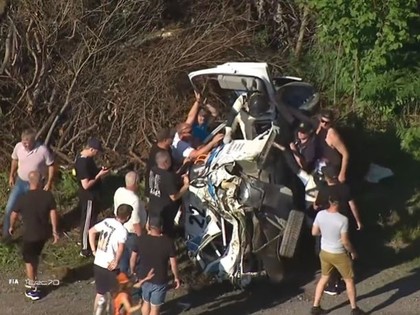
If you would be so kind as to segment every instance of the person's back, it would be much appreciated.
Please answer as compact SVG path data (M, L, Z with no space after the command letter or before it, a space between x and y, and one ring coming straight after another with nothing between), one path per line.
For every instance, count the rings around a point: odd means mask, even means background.
M356 298L356 291L354 281L354 274L351 259L357 259L357 254L348 238L348 218L338 212L339 204L338 196L331 195L329 198L329 206L327 210L323 210L318 213L315 219L312 229L312 235L317 236L321 235L321 250L319 255L321 266L321 277L317 285L315 293L314 303L310 313L314 315L326 314L328 312L320 307L320 302L324 291L335 269L339 272L346 285L346 289L352 310L351 315L361 315L365 313L357 307Z
M337 212L329 212L326 210L321 210L317 215L314 224L318 225L321 231L321 249L329 253L337 254L346 252L341 240L341 234L347 232L348 224L348 219L343 215Z
M153 279L148 282L161 285L168 282L168 266L170 257L175 257L175 247L173 241L168 237L164 235L160 236L142 235L138 241L138 251L141 257L139 265L139 275L141 279L146 276L150 269L154 269L155 275Z
M50 237L51 227L49 223L50 215L50 211L56 207L53 195L50 191L45 191L42 189L37 189L35 190L30 190L18 199L16 206L22 216L23 222L23 239L32 241L45 240Z

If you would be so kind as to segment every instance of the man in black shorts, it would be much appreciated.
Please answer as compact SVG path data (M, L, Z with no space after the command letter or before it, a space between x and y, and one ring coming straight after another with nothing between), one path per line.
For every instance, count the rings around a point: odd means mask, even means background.
M177 175L171 170L171 158L168 152L161 151L156 154L156 162L157 166L152 168L150 175L150 192L149 213L149 217L162 217L163 223L163 233L168 235L173 236L174 219L175 219L179 206L179 202L178 202L187 191L189 186L188 176L183 176L183 184L181 188L179 188Z
M83 257L87 257L91 255L91 249L89 248L88 235L89 228L96 223L100 205L99 202L99 197L101 186L101 178L109 172L109 169L103 167L99 169L96 165L94 158L98 153L102 151L102 146L99 140L95 138L90 139L85 147L78 156L75 163L76 176L79 182L79 200L81 211L80 235L82 248L80 254Z
M142 285L142 295L143 303L141 311L141 315L159 315L161 306L164 304L168 287L169 278L168 275L168 262L170 263L171 269L174 276L175 289L180 288L180 281L176 258L176 251L174 241L162 234L162 222L160 217L151 217L149 221L149 234L139 236L137 243L133 250L131 260L131 271L140 279L144 279L152 268L155 274L153 278ZM138 266L135 265L140 257Z
M114 290L117 284L116 276L119 272L118 268L124 249L124 245L127 239L127 235L128 233L123 224L127 222L130 218L133 210L132 206L126 204L122 204L116 209L116 218L109 218L105 219L94 226L89 231L89 241L92 252L95 257L94 262L94 275L97 293L94 306L95 310L101 299L104 299L106 294ZM96 237L99 233L99 238L96 246Z
M20 214L23 221L23 248L22 252L26 270L27 280L25 285L28 289L24 295L32 300L39 300L41 297L41 293L36 284L37 276L37 270L39 262L39 257L45 244L51 235L51 227L49 221L51 219L52 232L54 239L54 245L58 240L58 218L56 208L56 203L51 192L42 189L41 174L37 171L33 171L28 174L29 184L29 191L20 197L15 204L11 217L11 224L9 230L11 236L13 233L13 227Z

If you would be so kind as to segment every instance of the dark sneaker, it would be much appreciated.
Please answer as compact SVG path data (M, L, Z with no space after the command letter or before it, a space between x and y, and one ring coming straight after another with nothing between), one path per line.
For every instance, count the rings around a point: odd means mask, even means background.
M323 309L319 306L313 306L311 310L311 315L319 315L326 314L329 312Z
M334 285L329 285L324 289L324 293L329 295L334 296L338 294L337 287Z
M351 314L352 315L364 315L368 314L359 308L357 307L354 309L352 309Z
M25 292L25 296L29 298L34 301L39 300L41 298L41 294L39 290L35 289L30 289Z

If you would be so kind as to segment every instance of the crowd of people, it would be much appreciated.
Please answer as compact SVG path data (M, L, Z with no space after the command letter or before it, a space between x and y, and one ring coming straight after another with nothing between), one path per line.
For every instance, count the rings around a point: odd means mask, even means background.
M95 308L103 304L108 293L113 294L115 314L127 314L141 308L142 314L158 315L169 288L169 264L174 278L174 287L178 289L181 283L177 265L174 240L176 233L174 222L180 208L182 196L188 191L189 182L185 166L207 154L222 142L229 143L232 139L235 122L244 108L252 115L265 102L258 95L249 97L242 95L229 121L224 134L217 134L209 139L211 121L219 115L214 107L204 102L200 94L196 93L196 99L185 121L178 124L175 129L164 128L158 133L156 141L151 148L144 178L146 200L141 200L138 194L140 178L136 172L130 171L125 176L125 186L118 188L114 195L114 217L97 222L101 208L101 180L110 172L109 168L97 166L95 158L103 150L101 142L95 138L91 138L77 156L74 167L76 177L79 184L79 202L81 211L80 230L80 256L85 257L95 256L93 266L96 289ZM286 162L295 174L321 174L326 182L319 184L319 192L310 208L305 207L312 229L312 233L317 239L322 275L317 287L311 314L322 314L326 312L320 307L322 293L339 294L340 282L344 281L352 309L352 315L365 314L356 306L356 293L351 259L358 257L352 242L352 234L362 228L361 218L346 181L349 158L349 153L333 125L334 119L331 111L322 111L315 123L310 119L301 120L295 131L295 137L288 146L277 146L283 151ZM15 222L20 216L23 221L23 259L25 263L28 287L24 295L33 300L41 299L41 293L36 283L39 258L44 246L52 234L55 243L59 237L57 207L51 191L55 170L53 156L44 145L36 141L36 130L29 129L24 131L12 154L9 183L12 189L5 211L3 227L3 239L7 241L13 235ZM132 304L131 291L141 288L141 306ZM295 193L304 190L304 184L299 180L293 184Z

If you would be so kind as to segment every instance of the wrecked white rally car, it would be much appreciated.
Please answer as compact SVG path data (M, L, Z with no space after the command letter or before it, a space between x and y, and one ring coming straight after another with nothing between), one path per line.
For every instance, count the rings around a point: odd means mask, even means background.
M237 123L240 128L230 141L224 143L215 149L204 159L199 160L189 169L190 185L189 191L183 199L185 236L189 255L202 269L204 273L213 276L220 281L229 280L236 286L244 287L250 283L254 277L265 275L275 282L283 279L282 259L294 257L304 218L304 212L295 210L292 191L282 184L282 170L284 165L279 157L280 152L276 148L276 143L283 141L282 137L290 136L290 122L282 106L294 106L295 110L312 111L318 100L318 95L310 84L302 82L299 78L285 77L271 80L266 63L228 63L217 67L190 73L189 77L196 91L200 91L206 97L215 97L229 108L243 94L257 92L267 96L269 107L263 115L255 116L237 111ZM226 120L215 129L210 137L226 128ZM307 201L312 201L308 194Z

